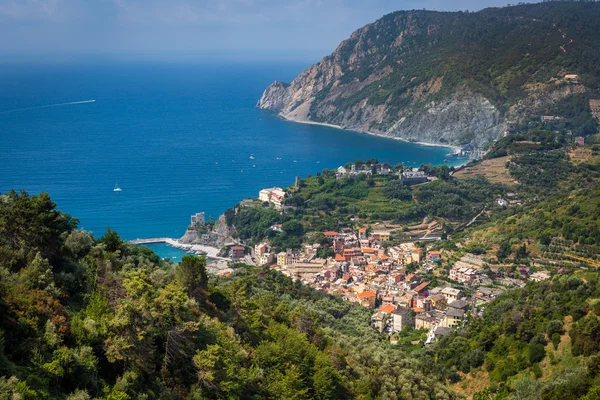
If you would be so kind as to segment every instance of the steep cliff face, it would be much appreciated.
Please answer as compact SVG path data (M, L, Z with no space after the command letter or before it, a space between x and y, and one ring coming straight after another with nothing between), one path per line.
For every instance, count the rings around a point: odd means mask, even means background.
M317 122L334 124L347 129L370 132L417 141L459 145L470 144L481 147L500 136L509 123L515 123L531 117L555 102L577 93L598 93L600 70L600 54L593 49L600 45L600 35L593 34L600 26L600 3L548 3L484 10L477 13L445 13L422 11L395 12L356 31L329 56L306 70L290 83L275 82L266 89L256 107L278 113L284 118L301 122ZM564 79L566 74L577 74L581 77L576 81Z

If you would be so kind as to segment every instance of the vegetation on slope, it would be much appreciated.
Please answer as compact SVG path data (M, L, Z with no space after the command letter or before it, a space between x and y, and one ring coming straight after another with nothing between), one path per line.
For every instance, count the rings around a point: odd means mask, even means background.
M30 196L25 193L11 192L0 198L0 398L45 399L180 399L261 398L294 399L378 398L455 399L456 395L447 390L436 375L426 374L418 361L404 357L400 351L392 350L368 324L369 312L365 309L345 303L294 282L277 272L243 267L229 277L208 278L203 258L187 256L177 265L162 261L149 249L127 245L110 228L100 240L76 228L76 221L58 211L47 195Z

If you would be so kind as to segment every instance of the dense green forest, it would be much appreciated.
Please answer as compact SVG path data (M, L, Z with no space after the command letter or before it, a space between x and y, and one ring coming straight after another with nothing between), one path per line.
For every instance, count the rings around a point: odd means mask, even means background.
M160 260L151 250L126 244L110 228L99 240L77 228L77 220L57 210L47 194L32 196L14 191L0 197L0 398L5 399L217 399L221 398L324 399L350 398L373 399L456 399L456 395L445 388L441 375L429 372L419 361L391 348L369 325L369 311L305 287L274 271L241 267L230 277L208 277L203 258L187 255L178 265Z
M473 320L467 328L444 338L433 352L432 356L445 366L451 380L458 378L457 371L467 373L476 368L485 371L491 384L489 388L475 395L474 399L532 399L555 400L597 399L600 392L600 284L598 272L559 276L551 281L529 284L526 288L510 291L488 305L482 319Z

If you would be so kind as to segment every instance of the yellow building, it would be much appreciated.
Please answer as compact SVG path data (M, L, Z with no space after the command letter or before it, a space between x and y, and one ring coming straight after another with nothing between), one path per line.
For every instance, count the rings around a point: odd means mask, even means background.
M283 266L287 265L288 262L287 253L283 252L281 252L277 254L277 265L279 266Z
M421 249L415 248L413 248L411 254L412 262L418 263L420 262L422 258L423 252Z

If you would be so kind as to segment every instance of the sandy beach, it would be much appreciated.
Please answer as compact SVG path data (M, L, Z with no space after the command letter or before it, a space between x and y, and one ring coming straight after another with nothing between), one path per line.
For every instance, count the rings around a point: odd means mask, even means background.
M188 251L199 251L205 253L207 257L212 259L219 260L230 261L230 258L222 257L218 256L220 249L211 246L203 245L196 245L184 244L180 243L177 239L170 238L166 238L165 243L173 247Z

